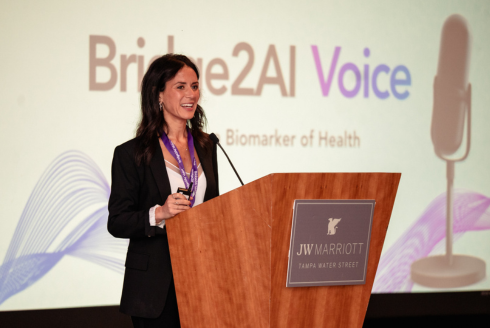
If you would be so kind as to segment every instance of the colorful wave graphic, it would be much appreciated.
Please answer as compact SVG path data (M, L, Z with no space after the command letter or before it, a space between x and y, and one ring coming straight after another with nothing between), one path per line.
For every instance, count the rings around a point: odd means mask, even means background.
M416 260L428 256L441 241L445 240L446 228L446 193L443 193L430 203L426 210L420 217L389 249L381 258L379 263L372 293L411 292L414 283L410 278L410 266ZM466 232L490 229L490 212L486 210L490 207L490 198L474 192L462 190L454 190L453 243Z
M107 206L111 188L96 163L83 153L78 151L67 151L56 158L49 166L38 181L25 206L0 269L0 304L36 282L55 266L65 255L75 256L98 264L123 274L124 264L123 255L127 249L127 240L114 238L106 231L108 213Z
M110 187L96 163L81 151L67 151L59 156L50 164L37 183L29 198L21 216L0 269L0 304L35 283L54 267L66 254L93 262L122 274L124 270L124 255L127 250L127 240L114 238L107 231L106 227L108 214L107 205L110 193ZM416 260L430 254L445 238L445 217L446 193L437 197L420 217L380 259L373 292L410 292L413 286L410 276L410 266ZM454 241L466 232L490 229L490 198L474 192L455 189L454 198Z

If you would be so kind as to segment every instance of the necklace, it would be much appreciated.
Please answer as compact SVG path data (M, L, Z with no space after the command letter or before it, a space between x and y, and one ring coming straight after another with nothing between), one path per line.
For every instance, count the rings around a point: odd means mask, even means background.
M186 150L184 151L188 151L188 147L184 149ZM167 135L168 140L171 142L172 142L168 137ZM185 137L188 139L188 136ZM166 134L165 131L164 133ZM187 131L186 130L186 132L187 132ZM163 142L163 139L162 140ZM174 143L174 145L175 145L175 144Z

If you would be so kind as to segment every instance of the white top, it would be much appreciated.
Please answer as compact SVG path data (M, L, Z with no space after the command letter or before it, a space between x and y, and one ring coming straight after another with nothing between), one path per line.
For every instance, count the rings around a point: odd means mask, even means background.
M185 188L185 187L179 168L174 165L166 160L165 159L166 168L170 184L171 192L175 193L179 187ZM195 201L193 207L203 203L206 189L207 185L207 181L204 172L201 167L201 163L198 166L198 186L195 197ZM157 226L155 216L155 209L162 205L156 205L149 209L149 220L151 226ZM162 228L165 226L165 220L162 220L158 226ZM185 172L189 178L190 173Z

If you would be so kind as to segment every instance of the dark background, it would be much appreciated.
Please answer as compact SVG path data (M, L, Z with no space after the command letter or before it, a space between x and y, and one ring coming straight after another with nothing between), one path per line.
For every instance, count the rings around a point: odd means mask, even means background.
M386 294L372 294L363 327L445 327L490 327L490 292L481 292L434 293ZM130 318L118 312L118 306L106 306L104 307L94 307L46 310L0 312L0 327L34 327L38 328L51 327L68 327L79 328L92 327L96 328L101 327L132 327Z

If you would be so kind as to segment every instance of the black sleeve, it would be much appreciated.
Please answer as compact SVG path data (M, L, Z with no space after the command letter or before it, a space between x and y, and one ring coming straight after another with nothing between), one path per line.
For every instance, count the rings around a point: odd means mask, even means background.
M108 222L108 230L114 237L123 238L141 238L155 234L149 223L149 209L141 209L138 203L139 201L140 180L137 167L134 158L130 152L119 145L115 150L112 165L112 180L111 193L108 206L109 213Z

